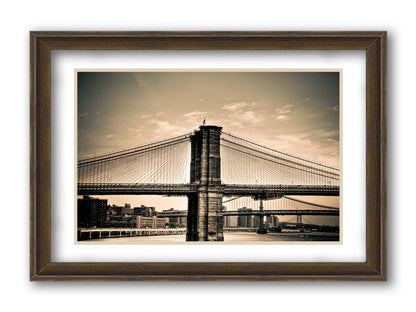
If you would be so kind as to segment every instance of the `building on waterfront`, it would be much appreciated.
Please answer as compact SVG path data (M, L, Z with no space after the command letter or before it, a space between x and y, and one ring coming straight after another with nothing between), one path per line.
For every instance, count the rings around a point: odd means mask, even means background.
M109 215L105 223L104 222L104 227L125 228L136 228L136 219L134 216L126 215Z
M107 199L103 199L93 198L89 196L85 196L81 199L78 199L78 227L87 228L95 227L100 228L108 227L121 228L164 228L168 227L170 222L169 218L158 218L154 207L141 206L132 208L130 204L126 203L124 206L107 205ZM186 227L186 217L176 219L177 225L176 227Z
M183 217L169 217L169 227L174 228L180 227L183 228L187 226L187 217L185 216ZM186 211L184 210L176 210L173 208L171 208L169 209L161 211L166 214L167 213L186 213Z
M252 227L257 228L259 228L260 224L260 216L256 215L253 215L251 220L252 220ZM264 219L264 216L263 217Z
M145 217L152 217L157 215L156 210L155 212L155 207L149 207L142 205L139 207L134 207L133 212L133 214L137 216L138 215Z
M125 208L121 206L111 205L112 206L108 206L108 211L109 213L107 214L112 215L120 215L122 213L122 209Z
M224 227L230 228L237 227L238 222L237 222L238 217L236 216L224 216Z
M93 198L89 196L83 196L83 198L78 200L77 215L78 227L83 227L87 228L92 227L102 227L106 221L107 213L106 214L107 208L107 200L103 199Z
M109 227L122 228L120 227L132 228L141 227L137 223L137 216L151 218L157 215L157 212L155 211L155 207L149 207L142 205L140 207L136 207L132 208L130 204L127 203L123 206L115 206L117 205L108 206L107 213L106 221L103 227ZM149 221L146 223L145 219L142 219L143 227L148 227L152 228L154 227L153 223ZM165 227L164 221L156 221L157 224L159 224L159 227ZM163 226L161 225L163 222Z
M166 228L169 223L169 218L159 218L155 216L151 217L145 217L138 215L140 216L136 216L136 227L139 228L150 228L154 229L159 228Z
M237 226L239 227L246 228L250 228L254 227L253 220L253 215L239 215L237 219ZM247 212L252 212L252 209L250 208L244 207L238 209L238 212L242 213Z
M277 228L279 225L279 220L278 216L270 215L272 216L267 216L266 219L266 227L271 228Z
M127 215L133 214L134 213L134 209L130 207L132 206L131 205L127 203L126 203L124 207L122 208L122 212L120 213Z

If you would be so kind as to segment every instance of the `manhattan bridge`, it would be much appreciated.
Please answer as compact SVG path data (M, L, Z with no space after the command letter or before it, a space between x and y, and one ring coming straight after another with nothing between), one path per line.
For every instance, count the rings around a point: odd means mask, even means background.
M339 216L339 208L311 203L297 197L302 196L339 196L340 174L339 169L281 152L222 131L221 127L203 124L197 131L144 145L84 159L78 161L78 195L147 195L186 196L188 200L186 241L224 240L223 231L224 217L245 214L260 216L260 227L263 227L263 217L270 215L294 215L300 221L302 215L320 215ZM248 212L242 212L226 204L244 197L259 201L259 208ZM174 214L171 216L184 216L183 212Z

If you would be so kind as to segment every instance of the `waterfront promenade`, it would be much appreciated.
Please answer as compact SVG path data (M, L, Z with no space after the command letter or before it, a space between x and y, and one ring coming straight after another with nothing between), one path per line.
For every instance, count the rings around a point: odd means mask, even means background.
M339 233L318 232L296 233L269 233L264 235L253 232L225 232L224 234L225 242L238 244L243 243L256 243L291 242L295 241L302 242L312 242L316 241L323 242L327 241L330 242L339 242ZM161 234L164 232L159 232L159 234L150 236L146 234L138 236L130 236L130 232L126 233L121 236L114 235L110 237L106 236L102 236L101 238L87 240L87 242L95 243L100 242L117 244L132 243L181 243L186 243L185 238L185 230L181 235L179 229L171 229L176 230L175 234ZM132 229L137 231L139 229Z

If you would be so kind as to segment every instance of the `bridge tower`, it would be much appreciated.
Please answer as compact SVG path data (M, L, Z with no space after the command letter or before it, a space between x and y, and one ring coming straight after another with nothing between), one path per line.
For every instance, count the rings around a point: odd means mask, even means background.
M198 188L197 193L192 195L188 195L188 207L187 230L186 241L223 241L223 227L222 204L221 175L220 142L220 138L222 127L203 125L191 137L191 153L190 176L190 182L196 184Z
M263 200L264 199L260 198L259 215L258 214L259 220L259 229L257 230L257 234L267 234L267 230L264 224L264 215Z

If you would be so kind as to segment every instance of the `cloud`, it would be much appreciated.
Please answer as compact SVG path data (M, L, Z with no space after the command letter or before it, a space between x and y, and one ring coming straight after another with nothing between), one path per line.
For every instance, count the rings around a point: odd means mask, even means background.
M147 122L147 124L152 132L157 139L171 137L184 134L188 132L189 129L183 127L165 120L152 119Z
M197 111L192 111L194 112L185 113L183 116L183 117L188 118L192 118L199 117L206 113L207 112Z
M286 121L291 119L292 118L286 115L280 115L275 118L277 121Z
M228 125L235 128L241 128L243 127L243 123L241 121L235 120L230 120L229 122L228 120Z
M292 104L287 104L283 106L275 108L275 110L274 119L278 121L286 121L292 118L287 115L290 113L293 106Z
M320 163L325 165L332 166L339 168L340 164L339 153L339 140L336 139L339 132L336 130L332 131L316 130L318 131L303 132L295 134L283 134L275 135L271 138L265 141L265 146L279 150L279 151Z
M222 106L222 109L231 112L235 112L240 111L245 108L253 107L257 104L253 102L230 102L232 103L227 103Z
M264 121L265 117L264 112L251 110L258 104L254 102L230 102L222 105L222 109L226 111L222 113L222 115L218 121L222 122L221 124L238 128L242 127L246 124L255 125L260 123Z
M279 115L287 114L291 112L291 108L294 106L290 104L287 104L282 107L279 107L275 108L275 113Z
M243 121L250 122L259 122L257 121L261 118L257 116L256 115L253 111L246 111L240 115L240 117Z
M197 111L187 112L189 113L184 113L183 116L185 120L193 125L201 124L203 120L207 113L207 112L196 110Z
M182 118L183 117L182 121L188 123L189 125L189 127L195 127L202 124L202 122L207 116L207 112L199 111L200 110L196 110L194 111L182 114Z

